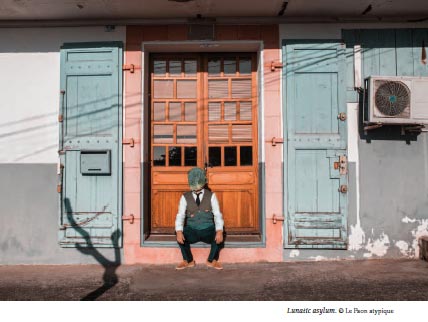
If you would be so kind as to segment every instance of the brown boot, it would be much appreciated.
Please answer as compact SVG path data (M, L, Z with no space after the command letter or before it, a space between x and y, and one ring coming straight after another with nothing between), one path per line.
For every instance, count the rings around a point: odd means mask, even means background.
M195 262L194 260L190 262L188 262L185 260L184 260L181 262L176 266L176 270L181 270L187 268L193 267L195 266Z
M216 260L214 260L211 262L207 261L206 264L209 268L210 267L214 268L218 270L222 270L223 268L222 264Z

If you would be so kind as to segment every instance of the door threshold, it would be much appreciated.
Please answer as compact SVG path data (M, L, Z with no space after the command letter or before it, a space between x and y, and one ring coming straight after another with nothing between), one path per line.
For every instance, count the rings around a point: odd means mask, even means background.
M260 234L229 234L225 236L225 244L230 243L261 243L262 239ZM153 243L167 243L176 242L176 236L174 235L158 234L152 234L146 238L144 242Z

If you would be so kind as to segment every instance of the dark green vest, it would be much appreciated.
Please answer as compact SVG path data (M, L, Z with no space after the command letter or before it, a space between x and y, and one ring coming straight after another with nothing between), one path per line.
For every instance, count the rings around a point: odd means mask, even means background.
M212 192L206 189L205 188L203 198L199 206L196 203L194 199L191 191L183 194L187 204L186 211L186 225L194 229L204 229L209 228L214 226L214 217L212 211L212 207L211 202Z

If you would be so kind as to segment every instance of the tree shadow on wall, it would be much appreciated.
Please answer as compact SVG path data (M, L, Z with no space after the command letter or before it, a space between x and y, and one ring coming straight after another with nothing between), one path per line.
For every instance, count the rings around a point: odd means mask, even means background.
M121 261L120 250L118 242L121 230L117 229L111 234L111 238L114 249L114 260L112 261L108 259L97 250L93 244L88 232L79 226L74 219L72 215L72 210L69 199L65 197L64 202L65 208L70 225L82 236L85 241L87 246L83 246L80 244L75 244L77 250L86 255L93 256L105 269L103 276L103 285L97 289L89 293L80 300L83 301L88 301L95 300L107 291L115 286L119 281L116 271L120 265Z

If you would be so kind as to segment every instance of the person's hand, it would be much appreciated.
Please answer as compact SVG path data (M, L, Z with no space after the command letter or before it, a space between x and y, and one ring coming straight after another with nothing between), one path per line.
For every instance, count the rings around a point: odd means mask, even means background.
M217 244L221 244L223 241L223 231L217 231L216 233L215 240Z
M176 238L178 243L183 244L184 244L185 239L184 236L183 232L181 231L177 231L176 234Z

